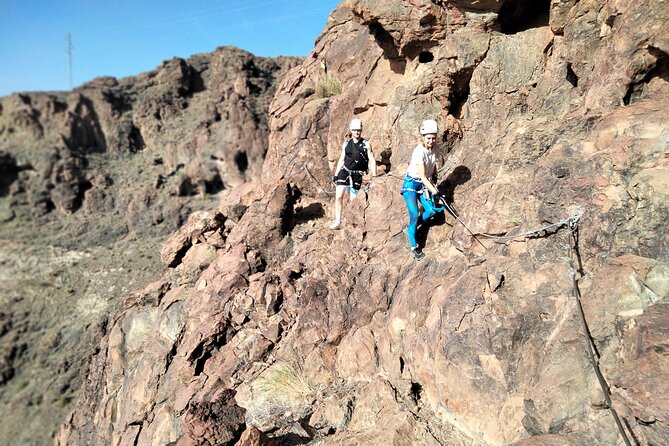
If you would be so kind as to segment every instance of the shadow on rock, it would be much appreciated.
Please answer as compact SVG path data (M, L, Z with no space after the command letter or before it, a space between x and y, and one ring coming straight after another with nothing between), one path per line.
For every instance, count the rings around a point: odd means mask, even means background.
M448 204L452 204L454 200L454 192L456 187L463 184L471 179L471 171L465 166L460 165L456 167L448 176L444 181L440 183L437 187L440 193L444 195ZM446 221L444 212L440 212L418 227L416 234L416 239L420 247L425 245L430 227L443 225Z
M312 220L323 218L325 215L325 209L321 203L312 203L305 207L298 207L295 212L295 224L302 224Z
M471 179L471 172L468 167L461 165L455 168L448 176L448 177L437 186L439 192L445 196L448 204L452 204L454 199L454 192L457 186L464 184Z
M428 232L431 227L443 225L446 221L444 212L439 212L431 218L425 223L418 226L416 233L416 240L419 246L426 246Z
M19 170L15 159L10 155L0 151L0 197L8 195L12 183L18 178Z
M312 439L308 437L301 436L294 433L290 433L279 437L275 437L274 439L277 443L275 444L278 446L293 446L305 444L308 444Z

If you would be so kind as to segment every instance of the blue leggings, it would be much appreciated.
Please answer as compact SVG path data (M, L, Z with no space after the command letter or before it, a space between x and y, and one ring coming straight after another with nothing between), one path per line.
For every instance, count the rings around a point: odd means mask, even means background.
M431 205L425 203L426 200L423 195L412 191L405 191L402 193L409 213L409 223L407 229L410 245L413 248L417 247L416 234L418 224L426 221L437 213L438 209L436 209ZM419 213L418 205L419 195L424 211Z

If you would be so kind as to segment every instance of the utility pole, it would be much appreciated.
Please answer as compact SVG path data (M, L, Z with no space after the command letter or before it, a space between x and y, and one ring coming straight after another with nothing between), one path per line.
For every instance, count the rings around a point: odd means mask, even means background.
M66 38L67 42L68 65L69 69L68 71L69 77L69 87L71 90L73 86L72 75L72 48L73 50L71 35L72 34L68 33Z

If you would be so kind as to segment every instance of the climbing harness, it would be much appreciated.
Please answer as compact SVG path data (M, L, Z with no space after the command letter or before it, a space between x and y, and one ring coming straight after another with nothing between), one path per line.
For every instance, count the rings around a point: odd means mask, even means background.
M284 177L291 178L299 174L303 170L304 170L319 190L326 194L328 197L332 197L333 193L326 190L319 182L309 169L306 161L303 165L303 168L296 171L288 175L288 169L292 167L299 150L296 150L289 158L284 171ZM351 169L343 165L343 169L348 173L345 179L342 179L348 183L349 191L355 195L360 191L356 188L352 176L358 174L362 176L368 171L362 170ZM367 153L358 148L358 152L367 164ZM371 185L371 179L364 188L364 192L367 194ZM350 139L346 147L352 150L355 147L348 147L356 145ZM360 144L365 147L366 140L361 139ZM359 164L359 160L357 158L353 161Z
M337 178L337 182L336 185L339 186L343 184L339 184L340 181L344 181L348 182L348 187L350 192L356 195L362 185L362 176L367 172L362 170L354 170L350 169L343 165L343 169L347 174L346 179L341 179ZM353 175L360 175L360 183L355 182L353 179Z
M367 173L369 159L367 153L368 148L367 141L362 139L355 143L353 139L349 139L345 144L343 149L345 154L345 161L343 167L333 176L333 181L336 186L348 186L349 193L357 195L362 186L362 176Z
M344 147L345 157L345 161L349 161L348 165L344 164L345 167L351 170L363 171L366 172L369 164L369 158L367 152L369 146L366 139L360 139L357 143L353 139L349 139Z
M307 163L304 162L303 169L311 179L315 183L317 188L324 193L329 197L331 197L334 195L323 187L321 185L309 169ZM370 181L366 183L365 187L361 189L367 194L372 185L371 178ZM356 173L356 170L351 172ZM356 195L357 193L359 191L356 191ZM353 187L349 185L349 187Z
M426 188L420 195L420 201L425 211L432 214L435 214L439 212L443 212L445 210L445 206L438 206L437 201L432 193L431 194Z
M420 178L413 177L407 174L404 179L400 193L401 195L405 192L414 192L418 194L422 193L424 186Z

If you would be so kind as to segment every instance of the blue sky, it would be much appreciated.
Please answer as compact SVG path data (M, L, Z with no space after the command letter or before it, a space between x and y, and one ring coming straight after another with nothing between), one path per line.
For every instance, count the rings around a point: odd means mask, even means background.
M237 46L260 56L294 55L306 56L312 48L315 38L323 31L328 15L341 0L144 0L50 0L0 0L0 97L16 91L69 90L69 74L66 36L70 32L72 41L72 74L74 87L98 76L109 75L120 78L153 69L164 60L177 56L186 58L192 54L211 51L222 45Z

